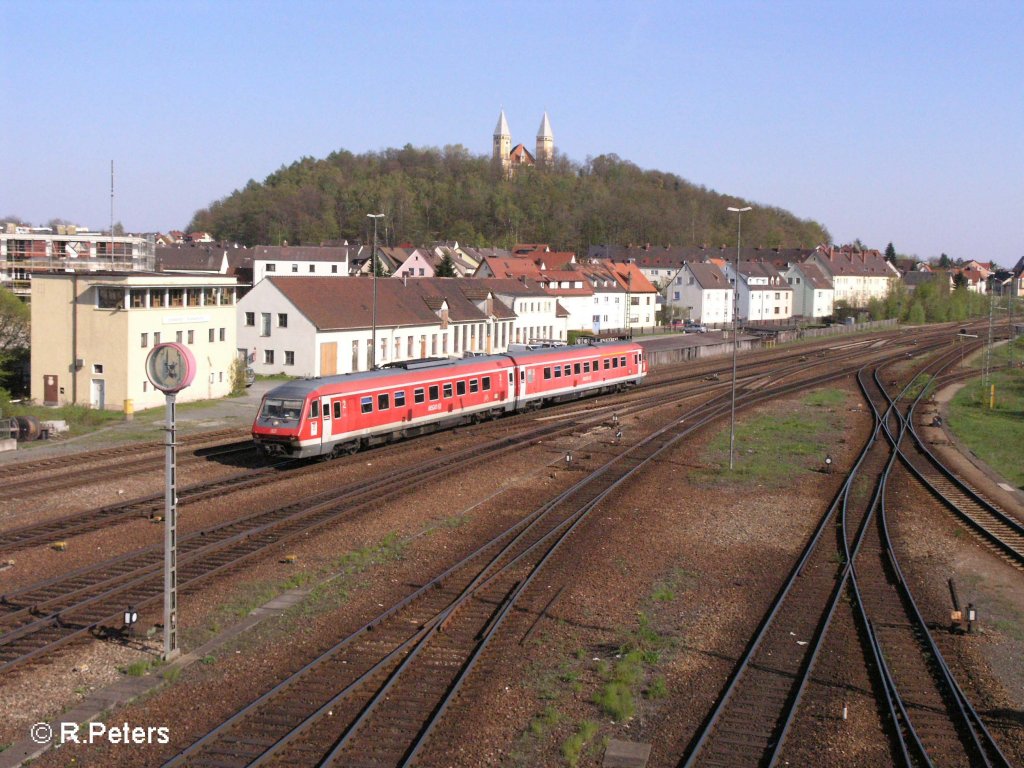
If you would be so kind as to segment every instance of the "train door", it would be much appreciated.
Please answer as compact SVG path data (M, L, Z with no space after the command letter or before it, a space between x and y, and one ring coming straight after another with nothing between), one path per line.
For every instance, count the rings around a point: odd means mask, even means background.
M321 400L322 426L322 442L326 443L331 441L333 433L332 426L332 419L330 398L325 396Z

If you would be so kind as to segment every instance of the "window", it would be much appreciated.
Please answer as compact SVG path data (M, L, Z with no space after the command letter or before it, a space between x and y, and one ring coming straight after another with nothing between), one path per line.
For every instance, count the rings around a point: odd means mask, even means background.
M549 367L545 367L543 371L543 378L546 380L551 378L551 370Z
M571 375L571 365L569 364L565 364L564 367L564 375L567 377Z
M295 362L294 351L285 351L284 356L285 354L284 364L288 366L293 366Z
M388 393L382 393L377 396L378 411L389 410L390 397Z
M245 326L250 327L255 327L255 312L245 312Z
M177 331L176 334L176 342L178 343L182 343L183 341L183 331Z
M775 294L775 300L779 300L780 298L780 294L781 293L777 292Z
M261 324L260 335L268 338L271 334L271 313L261 313Z
M627 366L626 365L626 357L621 355L620 360L620 365L623 367Z
M578 375L579 374L581 373L581 365L578 361L577 363L575 363L573 367L574 369L574 373Z
M169 289L168 292L169 306L176 307L184 306L184 293L182 289Z
M161 332L154 332L153 335L153 341L154 345L161 343Z
M619 362L618 358L611 358L612 368L616 368L619 366Z
M583 366L583 372L585 373L589 373L590 371L590 361L584 361Z
M439 388L436 384L429 387L429 399L432 401L437 401L439 398Z
M367 413L371 413L373 408L373 401L372 396L365 396L361 398L360 403L361 413L365 414Z
M330 420L331 415L330 412L330 406L329 402L323 405L323 417L325 421Z
M333 415L335 419L341 418L341 400L337 400L333 402Z
M483 391L487 391L491 389L491 378L488 376L486 376L481 378L481 383Z
M274 363L274 350L264 350L264 363L270 365Z
M146 305L146 291L142 290L130 290L130 306L133 308L144 308Z
M141 347L145 349L148 345L148 333L142 333L141 336Z
M333 274L337 274L338 270L338 265L334 264L336 265L331 265L331 273Z
M397 409L405 406L405 391L398 391L394 393L394 405Z
M102 364L93 364L93 374L103 374L104 370Z
M560 378L562 374L562 371L561 366L557 365L553 367L554 375L555 378Z
M453 394L453 386L451 382L443 384L443 395L445 399L452 398Z
M276 272L276 264L272 263L266 265L265 271L268 272Z
M215 329L211 328L208 331L208 341L212 343L215 339Z
M97 287L97 307L101 309L123 309L124 305L124 290L119 288Z
M142 391L147 393L148 389L148 381L143 381L142 384Z
M311 264L310 264L308 269L309 273L315 273L315 265Z
M278 327L283 328L288 327L288 315L285 313L278 313L277 319Z
M456 394L461 397L466 394L466 381L458 381L456 384Z
M606 370L610 369L610 359L606 357L603 361L603 368Z
M194 342L194 330L188 330L187 333L187 343L189 344L193 344Z
M479 389L479 383L477 379L472 379L469 383L470 393L477 393Z
M220 328L219 331L219 341L223 342L224 341L226 340L226 329L224 328Z
M320 414L320 404L319 400L315 399L311 401L310 410L310 418L318 418Z
M423 388L418 388L414 390L414 403L423 403L425 399L425 392Z
M293 273L297 273L298 271L298 264L293 263L291 266L291 272Z

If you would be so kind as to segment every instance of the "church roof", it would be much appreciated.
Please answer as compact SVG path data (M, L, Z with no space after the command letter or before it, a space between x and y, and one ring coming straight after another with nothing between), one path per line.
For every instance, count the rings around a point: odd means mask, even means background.
M553 141L553 136L547 112L545 111L542 119L537 138L551 138Z
M504 112L502 108L495 131L495 136L510 136L511 134L510 129Z

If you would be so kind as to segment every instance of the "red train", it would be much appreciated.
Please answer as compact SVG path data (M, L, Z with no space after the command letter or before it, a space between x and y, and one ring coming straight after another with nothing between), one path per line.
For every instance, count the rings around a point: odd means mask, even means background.
M433 359L412 361L373 371L293 381L272 389L264 397L252 430L254 440L262 452L300 457L353 453L361 448L518 411L541 407L545 403L572 400L591 393L610 392L638 384L648 371L642 347L629 341L591 345L554 347L459 359Z

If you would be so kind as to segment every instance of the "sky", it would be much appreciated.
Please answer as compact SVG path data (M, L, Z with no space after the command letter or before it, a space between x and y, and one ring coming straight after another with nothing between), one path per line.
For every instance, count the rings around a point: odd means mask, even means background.
M101 230L111 223L110 167L114 161L114 219L133 232L184 229L195 211L303 156L321 158L340 148L358 153L394 147L460 145L488 157L500 109L505 109L514 141L532 149L544 110L549 114L557 150L576 162L607 153L761 205L777 206L826 225L836 243L860 241L924 259L947 255L1011 266L1024 252L1024 2L890 2L794 1L472 2L323 2L0 0L0 77L5 117L0 128L0 218L14 214L36 225L59 218Z

